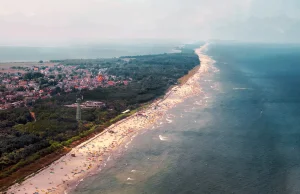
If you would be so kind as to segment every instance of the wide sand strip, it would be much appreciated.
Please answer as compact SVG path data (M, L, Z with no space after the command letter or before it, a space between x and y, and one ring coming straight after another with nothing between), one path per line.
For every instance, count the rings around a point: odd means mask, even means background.
M189 97L201 94L201 88L199 82L201 74L210 72L213 60L201 53L207 49L208 44L206 44L195 51L201 60L201 66L197 72L183 85L173 87L166 95L164 99L154 102L148 108L137 113L107 128L105 131L91 139L73 148L69 153L34 175L28 178L20 184L13 185L8 191L8 193L21 194L31 194L36 192L40 193L63 193L70 188L92 173L105 166L111 152L121 146L126 146L127 141L142 129L148 128L155 124L165 115L168 110ZM114 133L108 132L113 131Z

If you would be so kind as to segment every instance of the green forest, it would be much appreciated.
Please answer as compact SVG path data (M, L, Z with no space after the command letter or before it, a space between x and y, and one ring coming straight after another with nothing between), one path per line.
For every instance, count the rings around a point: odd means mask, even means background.
M80 68L85 68L96 67L100 69L106 69L107 74L109 74L126 79L131 78L129 85L119 84L108 87L102 87L92 90L82 90L81 94L84 100L93 100L105 102L106 106L101 108L82 109L82 122L77 122L75 118L76 112L76 108L69 108L63 105L75 103L78 90L71 93L63 93L59 96L36 101L31 108L25 107L0 111L0 179L9 175L18 169L35 160L65 146L70 146L72 142L77 140L91 133L99 132L112 123L126 116L120 113L127 109L134 110L140 107L145 103L149 102L163 95L170 86L177 84L179 78L187 74L189 70L200 64L199 58L194 52L195 45L189 45L179 53L153 55L135 56L126 56L118 58L108 59L66 60L58 61L64 65L76 65ZM35 74L28 74L27 77L40 77L43 75ZM34 112L35 118L29 113Z

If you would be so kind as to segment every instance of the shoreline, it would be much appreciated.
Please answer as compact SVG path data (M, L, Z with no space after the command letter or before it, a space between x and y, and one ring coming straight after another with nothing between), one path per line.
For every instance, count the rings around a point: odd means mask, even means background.
M165 95L163 99L156 100L145 109L138 112L112 125L94 137L76 146L67 154L41 170L35 174L28 176L25 181L19 184L18 183L9 188L7 193L32 193L36 192L41 193L66 193L72 190L81 181L85 178L93 174L101 168L105 166L112 152L121 147L126 147L128 143L128 139L133 139L141 129L144 129L153 126L169 109L182 102L187 98L201 93L200 85L196 82L199 80L201 74L207 72L208 65L212 63L211 58L201 53L206 49L208 45L207 43L200 48L195 50L195 52L201 60L201 65L193 75L190 75L185 83L172 87ZM115 131L112 133L109 131Z

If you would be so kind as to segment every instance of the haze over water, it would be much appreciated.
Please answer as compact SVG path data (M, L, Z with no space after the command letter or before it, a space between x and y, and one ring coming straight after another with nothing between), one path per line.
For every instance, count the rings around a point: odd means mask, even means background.
M300 168L300 110L299 98L300 90L300 47L288 45L275 45L211 44L207 53L217 62L213 65L218 69L212 74L203 75L199 84L203 89L204 94L189 99L169 111L166 117L161 119L162 125L156 125L154 129L144 131L133 140L127 149L123 149L112 156L106 166L97 174L82 181L73 193L93 194L98 193L217 193L299 193Z
M17 62L47 60L79 59L111 58L113 57L128 56L138 55L155 54L178 52L173 48L179 44L177 43L157 43L153 44L147 43L139 43L141 44L133 43L105 43L101 44L95 44L63 46L44 47L10 46L0 46L0 62Z

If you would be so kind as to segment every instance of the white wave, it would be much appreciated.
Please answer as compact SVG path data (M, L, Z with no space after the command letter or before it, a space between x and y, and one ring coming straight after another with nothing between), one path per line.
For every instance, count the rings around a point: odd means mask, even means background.
M233 88L233 90L252 90L252 88Z
M159 134L159 139L162 141L167 141L169 139L167 137L160 135Z
M175 115L168 113L170 114L166 114L166 118L170 118L168 119L173 118L175 117Z
M143 134L147 131L144 131L139 134Z
M125 148L128 148L128 145L132 142L130 141L125 144Z
M129 177L128 176L127 180L135 180L133 179Z
M193 104L198 105L200 106L203 105L202 102L202 100L198 101L197 101Z
M168 123L172 123L173 121L173 120L166 118L166 120Z
M131 172L135 172L137 171L133 169L132 171L131 169Z

